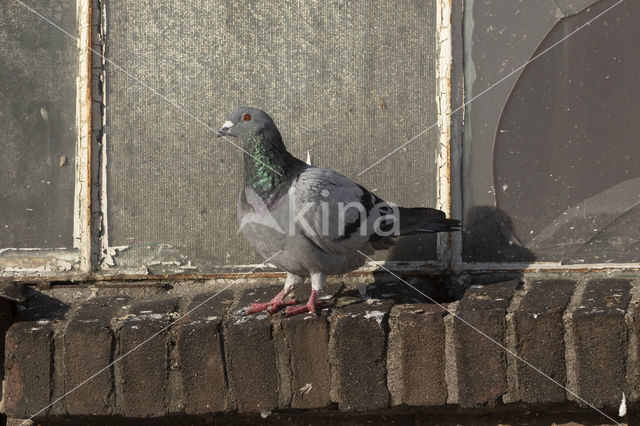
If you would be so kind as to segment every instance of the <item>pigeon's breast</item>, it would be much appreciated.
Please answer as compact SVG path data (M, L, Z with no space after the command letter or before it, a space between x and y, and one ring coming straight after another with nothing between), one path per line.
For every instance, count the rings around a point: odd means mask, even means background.
M239 226L246 238L258 251L263 257L268 258L283 250L286 243L286 234L287 230L286 219L286 212L282 211L282 200L276 200L271 208L254 192L250 189L246 188L240 192L237 208L237 214Z
M328 253L322 249L302 232L296 224L296 207L290 196L286 194L274 201L270 207L249 188L245 188L240 194L238 201L238 219L240 228L247 239L266 260L286 271L303 276L308 276L310 272L322 272L330 275L335 274L341 274L357 268L363 264L365 259L356 250L343 253Z

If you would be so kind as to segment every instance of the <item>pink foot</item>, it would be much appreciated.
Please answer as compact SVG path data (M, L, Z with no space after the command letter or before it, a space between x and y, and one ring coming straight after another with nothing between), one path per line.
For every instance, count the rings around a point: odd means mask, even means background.
M245 311L245 315L247 315L258 312L267 311L271 314L275 313L284 306L293 305L297 303L296 300L292 300L284 301L284 297L285 295L283 290L274 297L270 302L262 303L255 303L251 304L249 308Z
M289 317L303 313L309 312L315 316L316 315L316 308L322 307L322 301L316 301L317 295L317 291L313 290L309 299L307 303L303 305L286 307L285 316Z

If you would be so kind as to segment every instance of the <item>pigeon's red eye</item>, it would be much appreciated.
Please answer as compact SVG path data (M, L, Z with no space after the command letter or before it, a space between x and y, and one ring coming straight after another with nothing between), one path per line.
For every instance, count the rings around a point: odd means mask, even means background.
M250 121L251 119L251 118L250 114L245 114L242 116L242 120L245 121Z

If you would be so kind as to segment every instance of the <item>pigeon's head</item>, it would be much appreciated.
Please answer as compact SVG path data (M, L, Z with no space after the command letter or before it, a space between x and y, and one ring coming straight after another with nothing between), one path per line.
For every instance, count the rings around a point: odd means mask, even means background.
M264 132L266 130L275 130L276 126L270 116L263 111L257 108L243 106L235 109L217 133L218 137L223 136L232 136L241 138L247 134L255 134Z

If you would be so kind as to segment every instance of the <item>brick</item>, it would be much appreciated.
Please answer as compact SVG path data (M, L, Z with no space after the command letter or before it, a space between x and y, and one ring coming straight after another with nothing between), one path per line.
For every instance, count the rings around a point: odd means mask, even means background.
M111 321L128 301L128 297L120 296L110 296L91 299L81 304L74 313L66 328L64 335L64 380L66 397L65 402L68 413L72 415L107 415L113 412L115 405L115 390L113 384L113 366L93 377L85 389L73 390L78 386L113 362L113 353L115 345L115 338L111 325Z
M563 313L569 302L576 286L575 281L567 280L545 280L531 282L531 288L524 297L518 309L514 314L515 330L518 355L564 386L567 380L566 373ZM524 363L517 361L517 370L518 398L527 403L560 402L566 400L566 391Z
M513 280L478 288L468 288L458 306L457 316L472 325L475 329L456 318L454 324L455 347L459 396L459 404L463 407L472 407L486 404L493 405L497 403L499 398L508 390L506 375L506 354L503 348L487 338L487 336L505 347L506 321L506 312L508 304L516 288L520 284L520 280Z
M27 291L28 296L25 302L17 306L15 321L27 321L50 320L63 320L65 315L69 308L67 304L38 291L30 289Z
M390 316L389 323L390 330L387 357L387 366L388 374L387 381L393 405L402 405L425 406L444 405L447 400L447 385L445 381L445 330L444 317L447 312L444 308L433 304L410 304L393 306Z
M332 399L337 402L341 411L362 411L379 409L388 407L390 399L386 384L386 356L388 316L390 304L386 302L378 304L356 303L334 311L330 333L330 360L332 371Z
M230 388L240 413L253 413L270 411L278 407L279 402L278 393L278 379L275 348L271 337L272 333L271 323L268 314L263 312L244 316L243 310L251 303L268 301L280 290L281 286L262 286L241 291L238 302L238 309L224 322L224 342L226 350L226 362Z
M323 408L330 404L331 372L329 361L329 333L328 314L335 301L334 297L343 287L342 283L328 283L322 291L321 299L324 305L318 312L318 317L314 317L309 314L295 316L281 319L281 327L287 343L288 355L288 366L290 366L291 396L290 407L298 409ZM303 288L298 290L298 302L305 303L310 293L310 285L306 282ZM279 359L285 355L278 353Z
M422 277L418 276L405 278L410 286L404 283L396 281L386 282L377 282L369 284L366 288L366 294L372 298L393 300L395 304L428 303L434 300L442 300L447 298L447 288L442 278L437 276Z
M185 412L190 415L195 415L225 411L230 408L230 403L224 365L224 354L222 346L222 321L230 305L233 301L233 292L224 290L222 293L214 292L199 294L195 296L187 308L187 313L195 308L184 321L180 321L176 328L177 339L176 343L177 357L181 373L182 385L184 396Z
M6 421L6 426L35 426L36 424L33 420L27 419L7 418Z
M5 349L4 413L9 417L28 418L45 407L50 403L51 387L51 363L52 359L51 342L53 333L51 321L44 319L37 321L16 322L9 329L6 336ZM37 416L47 415L48 409Z
M6 333L13 321L13 304L7 300L0 299L0 348L5 348L5 339ZM0 353L0 365L4 366L4 349ZM0 381L4 376L4 371L0 371Z
M21 284L9 281L0 282L0 299L5 299L11 301L17 302L21 302L25 301L26 297L27 289Z
M631 282L621 279L598 279L589 281L586 286L581 304L573 313L573 325L576 349L576 368L578 387L578 395L597 407L619 407L623 391L629 394L626 383L625 367L627 350L627 331L625 321L625 312L630 300Z
M175 316L170 314L176 311L177 298L172 297L141 302L132 306L129 312L120 319L121 323L117 336L119 343L119 348L116 359L122 357L115 365L117 407L122 414L128 417L158 417L164 415L168 412L166 397L168 393L168 379L169 361L167 343L168 330L160 331L170 324ZM157 332L161 332L152 338Z

